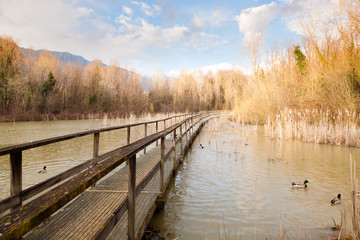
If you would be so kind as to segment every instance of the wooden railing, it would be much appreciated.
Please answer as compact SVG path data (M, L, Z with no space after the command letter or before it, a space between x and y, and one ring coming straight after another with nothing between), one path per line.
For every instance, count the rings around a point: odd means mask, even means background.
M17 239L40 223L63 206L125 161L128 163L128 196L120 205L112 218L108 220L104 227L97 235L96 239L105 239L124 213L128 210L128 239L136 239L135 226L135 199L160 169L160 192L164 193L166 181L164 171L164 162L173 152L174 166L174 172L176 168L176 144L181 143L181 155L183 150L182 143L183 137L194 136L194 127L204 124L204 118L209 118L209 114L202 113L200 114L186 114L153 121L106 128L67 135L25 144L0 149L0 156L10 154L11 164L11 189L12 196L0 202L0 212L10 209L15 210L3 217L0 222L0 227L3 239ZM45 181L24 190L21 189L22 151L33 148L78 137L85 136L93 133L94 137L93 158L87 161ZM147 146L154 143L157 144L160 140L160 148L161 152L159 161L136 186L136 154L140 151L145 150ZM127 128L127 145L106 153L99 156L99 137L100 133L117 129ZM145 135L143 138L131 143L130 142L131 127L144 125ZM19 209L23 201L52 187L65 179L70 179L47 192L42 194L38 201L32 201L28 203L21 209ZM168 134L172 134L175 140L169 152L165 156L165 139ZM156 124L156 133L147 136L147 126L150 124ZM170 127L166 128L166 121L179 118L180 122L171 125ZM158 123L164 121L164 129L160 132Z
M147 130L149 124L155 124L155 129L157 133L159 130L159 122L163 122L164 129L166 129L166 122L185 118L199 115L183 114L162 119L119 126L109 127L99 129L80 132L57 137L52 138L8 147L0 149L0 156L6 155L10 154L10 197L0 201L0 214L10 208L17 208L21 206L22 202L36 195L58 183L80 172L98 162L103 160L109 156L105 153L99 157L99 147L100 133L122 129L127 129L127 144L130 144L131 128L137 126L144 125L145 138L148 134ZM62 173L48 179L40 183L23 190L22 187L22 152L31 149L51 144L85 136L89 135L93 134L93 158ZM146 153L146 146L144 149L144 153Z

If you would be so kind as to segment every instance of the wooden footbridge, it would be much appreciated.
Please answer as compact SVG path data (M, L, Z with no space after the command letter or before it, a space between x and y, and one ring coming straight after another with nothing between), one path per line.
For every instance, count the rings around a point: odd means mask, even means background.
M106 128L77 133L0 149L0 155L10 155L10 188L11 196L0 202L0 239L140 239L156 208L162 208L164 204L164 193L185 153L203 125L217 114L203 113L181 115L159 120ZM80 137L93 134L93 158L45 181L26 189L22 189L22 152L37 147ZM99 155L99 142L101 133L125 128L127 132L127 144L107 153ZM143 126L145 134L144 138L130 143L131 129L136 126ZM155 124L156 133L148 135L148 128L149 124ZM149 145L153 146L151 150Z

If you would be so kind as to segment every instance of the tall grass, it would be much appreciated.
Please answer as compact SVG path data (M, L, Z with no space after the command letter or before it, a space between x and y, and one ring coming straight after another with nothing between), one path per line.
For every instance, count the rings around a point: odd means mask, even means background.
M360 130L359 126L360 118L360 114L355 111L343 110L338 110L332 111L328 109L324 111L315 109L293 110L286 108L276 115L275 119L268 117L265 126L266 135L271 138L288 139L298 139L303 141L336 145L342 145L356 147L360 147Z
M301 42L289 44L285 49L274 49L267 55L266 64L262 66L256 64L251 77L236 100L234 112L239 116L239 120L243 122L259 123L266 124L267 134L271 137L304 139L304 141L360 147L359 138L360 84L360 1L356 0L337 0L333 14L327 21L321 23L310 20L302 23L304 36Z

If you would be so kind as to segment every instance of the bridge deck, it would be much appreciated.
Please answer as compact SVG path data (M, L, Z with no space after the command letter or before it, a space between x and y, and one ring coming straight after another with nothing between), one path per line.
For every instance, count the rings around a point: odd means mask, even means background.
M128 181L128 166L121 166L95 185L88 189L82 194L48 219L42 224L24 236L24 239L93 239L99 238L99 234L105 228L109 221L127 199ZM136 198L136 234L140 239L155 209L155 201L160 193L160 171L158 170L152 179L140 194ZM140 183L160 160L160 145L137 158L136 163L136 181L137 185ZM125 212L111 232L104 236L108 239L127 239L127 212ZM173 154L170 154L164 165L165 181L168 183L171 177L173 168ZM171 140L165 140L165 155L170 151L173 144ZM178 162L180 155L180 148L181 144L177 144L176 153ZM183 148L187 147L186 139L184 135L183 140Z

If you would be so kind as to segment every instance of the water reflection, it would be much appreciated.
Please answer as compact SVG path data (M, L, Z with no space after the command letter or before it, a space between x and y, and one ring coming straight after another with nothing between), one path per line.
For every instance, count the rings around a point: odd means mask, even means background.
M248 239L257 237L261 239L271 236L280 237L280 227L285 234L292 239L306 236L311 239L321 239L326 237L333 222L331 216L340 224L340 212L350 199L350 166L349 157L351 152L353 159L359 159L360 150L355 148L349 148L315 144L296 141L271 140L264 137L264 131L263 127L242 126L229 122L212 121L204 127L188 154L188 158L181 167L174 182L167 196L165 210L155 215L151 223L167 230L182 239L205 239L207 233L209 239L217 239L221 237ZM307 189L295 189L291 187L291 181L302 182L306 179L310 181ZM330 200L339 193L343 195L342 205L331 206Z

